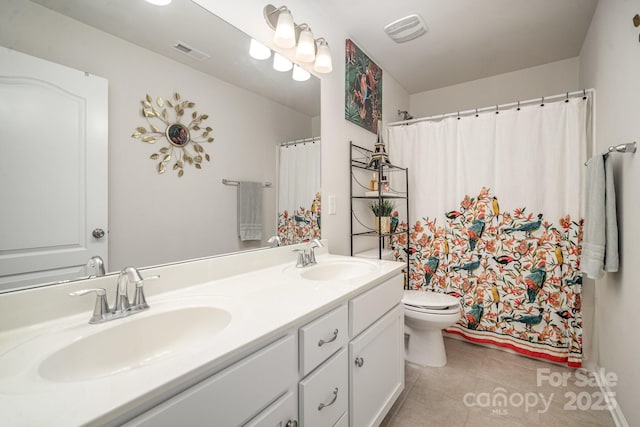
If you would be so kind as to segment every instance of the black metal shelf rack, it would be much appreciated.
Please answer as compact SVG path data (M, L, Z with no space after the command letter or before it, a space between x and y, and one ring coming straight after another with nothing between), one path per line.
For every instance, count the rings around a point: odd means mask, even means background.
M369 166L369 160L373 151L350 142L350 209L351 213L350 228L350 255L354 256L354 237L368 236L369 237L377 237L378 241L378 258L382 259L382 251L385 247L385 239L395 235L406 234L406 241L407 263L405 274L405 284L409 282L410 263L409 258L409 202L408 169L395 165L378 162L377 166ZM373 230L361 231L355 231L354 221L362 224L355 214L354 207L354 201L369 200L381 202L386 199L397 200L404 200L406 205L405 219L407 224L407 230L385 233ZM354 181L359 184L354 175L354 169L358 169L377 173L377 195L362 195L360 190L357 194L354 190ZM398 193L392 195L384 192L381 180L385 175L392 173L399 173L404 175L404 192ZM361 183L359 186L363 187Z

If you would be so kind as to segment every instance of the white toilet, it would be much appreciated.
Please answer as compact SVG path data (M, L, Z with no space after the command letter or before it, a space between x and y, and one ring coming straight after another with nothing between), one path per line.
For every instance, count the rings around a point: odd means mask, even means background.
M445 366L447 361L442 333L443 329L453 325L460 319L461 308L459 302L455 297L442 293L418 290L405 290L403 298L405 322L405 334L409 335L405 339L405 360L424 366L439 367Z

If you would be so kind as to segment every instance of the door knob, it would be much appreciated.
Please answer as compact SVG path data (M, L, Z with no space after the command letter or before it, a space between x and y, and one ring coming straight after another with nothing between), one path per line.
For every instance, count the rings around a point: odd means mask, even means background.
M105 235L105 231L104 230L100 228L97 228L92 231L92 236L97 239L101 239Z
M361 357L357 357L355 360L355 362L356 366L361 367L364 365L364 359Z

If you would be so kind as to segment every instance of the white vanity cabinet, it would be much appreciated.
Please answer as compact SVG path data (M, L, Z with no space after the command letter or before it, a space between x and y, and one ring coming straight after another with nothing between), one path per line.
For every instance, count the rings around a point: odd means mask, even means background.
M302 325L292 326L284 337L246 357L130 421L127 426L178 426L321 427L361 427L379 424L404 387L404 380L402 287L402 276L398 275L343 302Z

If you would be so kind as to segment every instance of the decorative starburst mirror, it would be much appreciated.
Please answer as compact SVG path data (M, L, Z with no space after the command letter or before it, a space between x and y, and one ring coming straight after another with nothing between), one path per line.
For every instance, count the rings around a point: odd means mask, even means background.
M165 141L169 144L162 146L157 152L150 155L150 159L158 161L157 170L160 175L170 167L177 171L178 177L183 177L185 164L193 165L197 169L202 169L202 160L210 161L210 155L206 153L203 144L213 142L214 138L209 135L213 128L207 126L202 128L202 124L209 116L205 114L199 114L195 110L189 115L186 111L195 107L195 103L186 100L182 101L180 94L176 92L172 100L159 97L155 100L148 94L141 102L142 106L141 113L147 120L149 128L142 126L137 128L132 137L149 144L154 144L160 141ZM189 122L181 122L185 116L190 117Z

